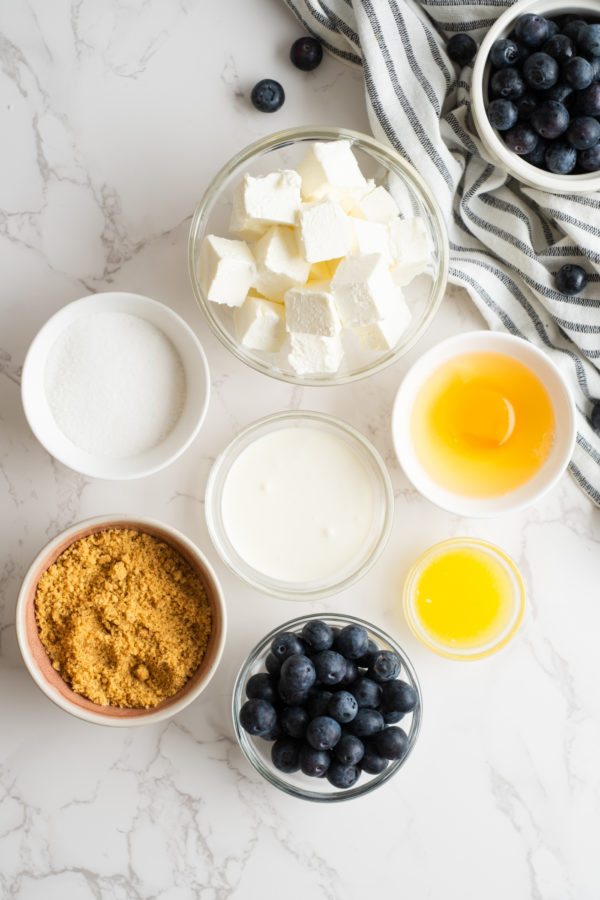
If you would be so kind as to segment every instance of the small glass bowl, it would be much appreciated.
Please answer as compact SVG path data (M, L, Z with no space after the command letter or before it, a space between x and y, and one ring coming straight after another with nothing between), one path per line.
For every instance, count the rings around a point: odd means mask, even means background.
M188 243L188 260L190 277L196 299L215 335L236 357L259 372L289 383L319 386L345 383L374 373L390 365L406 354L431 324L445 291L449 262L448 240L444 221L433 194L416 170L393 149L366 135L340 128L320 126L294 128L268 136L243 149L218 172L195 210ZM338 372L300 375L284 364L277 354L248 349L237 340L232 309L224 305L211 302L205 296L197 270L200 248L204 237L209 234L230 238L229 225L234 190L245 173L257 176L297 165L310 145L318 141L332 141L348 139L363 175L388 188L398 203L403 215L423 217L433 248L433 263L427 276L419 276L403 289L412 313L411 322L394 349L378 352L360 350L350 334L344 345L344 357Z
M525 587L519 571L512 559L494 544L479 539L457 537L434 544L419 557L408 574L403 591L403 608L409 626L414 635L427 647L438 654L454 660L474 660L486 657L494 653L507 644L518 630L523 617L525 605ZM485 552L503 567L510 581L512 590L510 615L504 628L486 642L467 649L463 647L454 649L446 643L439 642L424 626L416 610L416 583L425 568L437 558L449 551L460 548L471 549Z
M405 764L417 740L422 718L422 697L418 678L410 660L403 649L387 634L375 625L350 615L330 613L305 615L286 622L269 632L251 651L240 669L234 687L232 703L232 714L235 733L243 753L259 774L275 787L291 796L302 799L325 803L352 799L371 792L385 783ZM274 637L283 630L300 632L306 623L317 619L323 621L332 627L342 627L349 624L361 625L381 649L392 651L400 658L402 666L399 678L411 685L418 695L418 702L414 710L403 717L399 724L409 737L405 755L400 759L391 761L385 770L377 775L369 775L363 772L354 786L348 789L338 789L333 787L326 778L314 778L306 776L301 772L286 774L275 768L270 757L271 742L249 735L239 723L239 712L246 699L245 691L247 682L252 675L265 670L264 663Z
M205 494L205 515L210 536L218 553L233 572L253 587L279 598L294 600L305 600L328 596L349 587L369 570L381 553L389 537L393 521L394 499L391 480L383 460L371 443L359 432L344 421L316 411L284 411L257 420L239 433L218 457L210 471ZM371 482L373 495L373 517L369 533L359 554L345 567L314 580L298 582L275 578L255 568L243 559L228 536L223 517L223 494L229 472L243 451L258 439L283 428L309 428L322 430L337 437L347 445L359 459Z

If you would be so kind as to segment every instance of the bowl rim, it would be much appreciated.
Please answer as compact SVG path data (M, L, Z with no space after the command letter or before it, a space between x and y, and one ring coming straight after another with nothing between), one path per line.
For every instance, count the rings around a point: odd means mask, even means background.
M31 341L23 363L21 383L21 401L26 420L35 437L48 453L65 466L87 477L116 481L133 480L151 475L165 468L177 459L191 444L198 434L205 420L210 400L211 387L210 372L206 354L196 334L182 317L165 303L143 295L128 291L107 291L88 295L72 301L60 308L45 321ZM145 308L173 324L174 329L182 334L195 355L203 375L203 395L194 418L194 426L190 428L185 439L172 452L153 463L144 465L131 472L111 468L110 472L104 469L105 457L81 451L84 461L73 460L69 453L56 446L40 423L36 409L39 395L39 379L32 374L39 352L47 354L60 334L72 324L85 316L104 311L119 312L136 316L150 322L167 337L180 357L185 372L185 366L180 347L150 316L147 320L141 311ZM46 347L46 342L64 319L64 324L50 345ZM186 378L188 392L190 378ZM147 452L138 455L143 459ZM171 431L177 428L177 421Z
M430 325L438 310L444 296L448 279L450 259L447 229L441 210L433 193L417 170L393 148L364 133L341 127L316 125L294 127L272 133L244 147L236 154L216 173L194 211L188 239L188 273L196 301L204 314L212 331L219 340L236 358L256 371L283 382L307 386L329 386L349 383L382 371L406 354L423 335ZM245 353L213 313L212 304L205 297L196 274L197 251L199 247L199 238L206 210L211 208L220 191L222 182L253 157L267 151L302 141L331 141L345 139L386 160L387 165L400 171L418 195L427 209L438 243L439 263L432 291L432 301L420 324L399 355L392 350L388 351L379 359L343 375L337 373L307 374L303 375L275 370L269 363Z
M382 457L371 441L357 429L344 420L326 413L314 410L300 410L292 409L270 414L252 422L239 431L227 444L214 461L206 483L204 508L208 531L214 547L228 569L256 590L286 600L302 601L327 597L342 591L360 580L372 567L379 558L387 543L393 526L394 512L394 494L390 474ZM381 492L381 524L377 535L366 558L340 580L333 582L329 579L319 586L292 588L290 583L263 575L247 563L237 553L234 560L231 555L236 550L230 545L224 530L220 526L220 508L223 488L229 471L241 452L256 439L277 429L277 426L284 427L286 423L295 423L296 427L313 424L326 427L359 449L360 454L371 463L370 473Z
M594 192L600 189L600 172L572 175L562 175L544 171L532 165L508 149L488 120L486 111L487 99L488 61L491 46L513 23L520 15L532 11L543 15L564 13L591 12L600 16L600 0L571 0L570 6L563 0L519 0L501 14L488 30L478 50L473 67L471 90L471 106L474 123L484 146L496 164L527 186L559 194L574 194Z
M47 698L64 711L91 724L113 727L140 727L168 719L180 712L198 697L210 683L219 665L224 650L227 628L227 614L224 593L213 567L203 552L184 534L168 524L151 517L113 513L88 518L74 523L61 531L42 546L28 567L18 592L15 613L16 636L20 652L26 667L35 684ZM112 710L126 710L115 715L107 715L100 704L95 704L85 698L87 708L78 705L50 686L38 666L27 635L27 619L40 577L58 557L63 552L76 541L90 534L112 528L133 528L155 536L169 544L183 556L193 558L206 577L214 611L218 610L219 620L206 671L192 688L193 674L173 697L163 699L154 709L105 707ZM45 651L38 635L39 646ZM128 714L128 710L134 710L134 714Z
M426 647L440 656L457 661L473 661L489 657L510 642L520 628L524 616L527 594L523 578L515 562L503 549L486 539L456 536L436 543L427 548L414 562L405 580L402 595L402 604L406 620L414 636ZM421 625L415 610L415 581L425 566L438 555L443 554L444 550L463 546L482 549L498 559L505 569L512 577L513 589L514 614L503 633L483 647L469 651L464 649L453 651L446 645L435 641Z
M576 410L572 392L563 374L551 358L542 350L525 339L507 333L483 329L458 333L433 346L414 362L405 374L398 388L393 405L391 419L392 441L397 459L405 475L418 492L441 509L456 515L478 518L492 518L520 511L532 505L553 488L565 472L572 455L577 435ZM511 492L491 498L471 498L455 493L436 484L424 471L412 447L412 440L400 440L400 425L411 412L416 395L428 376L447 360L468 352L498 352L513 356L514 348L547 370L556 381L568 421L561 421L560 426L565 432L563 451L554 463L552 474L541 480L537 490L528 496L523 489L543 472L544 467L537 472L533 479ZM548 394L556 412L556 392L551 392L543 377L536 372ZM505 499L514 493L516 499L510 504L506 504ZM518 356L523 365L528 364Z
M406 652L393 637L374 624L354 615L331 612L306 614L284 622L269 631L248 653L237 674L232 695L231 711L235 736L244 755L256 771L275 787L289 795L304 800L319 802L339 802L366 795L389 780L404 764L412 752L421 728L423 713L423 702L421 686L412 662ZM415 709L411 714L411 722L408 734L409 742L406 753L400 760L392 760L383 772L362 783L358 780L354 786L348 789L333 789L326 793L300 788L285 781L285 772L280 776L266 766L255 751L251 740L239 723L238 711L244 701L244 689L248 674L278 632L292 630L308 621L318 619L334 625L358 624L365 628L375 639L392 648L400 657L403 669L410 677L410 682L417 692L419 700Z

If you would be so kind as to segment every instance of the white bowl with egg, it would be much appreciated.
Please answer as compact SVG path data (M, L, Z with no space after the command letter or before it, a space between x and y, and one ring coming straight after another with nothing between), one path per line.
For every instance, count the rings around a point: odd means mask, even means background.
M128 292L107 292L86 297L66 305L49 319L34 338L24 361L22 380L22 401L26 418L35 436L51 455L70 468L90 477L116 480L138 478L160 470L176 459L194 440L206 415L210 392L210 377L205 353L192 330L176 312L156 300Z
M195 211L190 231L188 257L190 277L196 298L217 338L239 359L260 372L286 382L317 386L344 383L379 371L403 356L429 327L443 297L448 273L448 241L444 222L432 192L414 168L393 149L366 135L340 128L318 126L294 128L268 136L243 149L217 173ZM359 309L342 299L356 293L358 283L366 305ZM356 256L378 257L364 261L356 272ZM285 297L293 289L295 301ZM311 291L318 284L318 297Z
M392 437L397 457L408 479L421 494L440 507L456 515L487 518L515 512L536 502L559 481L571 458L576 438L575 404L570 389L561 371L544 352L525 340L512 335L490 331L474 331L456 335L443 341L421 356L406 373L395 398L391 422ZM429 448L419 447L423 432L416 429L415 423L422 410L423 389L445 365L479 354L497 355L514 362L532 376L548 402L553 426L543 460L534 472L515 488L498 493L491 489L489 494L469 495L444 483L425 461ZM497 442L498 448L509 440L525 417L513 400L516 393L503 395L502 384L489 382L482 389L489 392L480 403L485 404L488 396L490 416L496 401L506 418L507 431ZM483 429L488 427L486 409L480 405L485 423L473 423L474 440L484 444L487 440L490 452L496 453L494 441ZM458 434L443 435L448 447L463 439ZM508 465L505 458L489 455L492 466ZM466 384L469 378L479 391L476 378L469 374L464 376ZM482 456L472 457L476 466ZM498 417L492 428L502 423Z
M205 511L209 533L222 560L242 579L259 590L281 598L300 600L327 596L350 586L366 573L378 558L388 539L392 525L394 501L390 478L380 454L362 434L344 421L315 411L284 411L258 420L239 433L215 461L208 479L205 498Z

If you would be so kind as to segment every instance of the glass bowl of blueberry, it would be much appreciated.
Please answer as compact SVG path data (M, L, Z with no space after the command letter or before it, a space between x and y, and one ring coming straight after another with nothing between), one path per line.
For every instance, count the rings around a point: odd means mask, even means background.
M527 185L556 193L582 193L600 190L600 0L520 0L499 17L489 30L480 47L474 65L472 85L472 112L475 125L486 150L509 173Z
M387 782L405 764L418 737L422 713L421 689L411 661L393 638L374 625L353 616L341 614L314 614L298 617L275 628L250 652L238 675L233 692L232 713L236 737L247 759L268 782L293 797L320 802L334 802L362 796Z
M188 266L195 297L215 335L233 355L259 372L289 383L319 386L346 383L381 370L405 355L431 324L444 294L448 271L448 242L445 224L432 191L417 172L395 150L366 135L336 127L297 127L268 136L241 150L215 176L195 210L188 243Z

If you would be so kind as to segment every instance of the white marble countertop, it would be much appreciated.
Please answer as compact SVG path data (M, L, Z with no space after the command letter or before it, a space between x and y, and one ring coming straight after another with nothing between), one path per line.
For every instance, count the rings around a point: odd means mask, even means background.
M289 44L302 32L280 0L105 0L5 1L0 7L0 184L2 293L0 303L0 637L0 897L22 900L179 900L229 898L359 900L400 895L415 900L591 900L600 896L598 873L600 704L598 688L600 515L567 475L543 501L524 513L490 521L461 520L433 507L409 486L393 456L388 423L394 391L412 359L449 333L483 325L466 298L450 289L431 331L403 361L368 380L333 389L301 389L270 380L238 363L213 337L193 299L186 268L187 235L194 205L219 166L245 144L273 130L297 124L334 123L368 131L360 72L327 57L316 73L299 73L288 61ZM184 712L161 726L119 730L88 725L55 708L34 686L17 649L13 619L20 579L41 545L67 525L89 516L116 511L157 517L179 528L206 551L223 583L230 619L225 655L210 688ZM424 722L418 744L408 763L386 787L357 801L326 807L291 799L263 782L245 760L235 741L229 711L233 679L246 652L266 630L306 609L346 611L369 618L397 636L415 663L424 692ZM268 412L297 407L327 410L351 422L371 438L389 465L397 507L392 538L375 568L346 594L302 605L265 598L228 573L210 544L203 516L203 492L211 462L239 428ZM30 433L21 408L19 381L23 358L34 333L60 306L92 292L116 289L146 294L170 305L197 331L209 357L213 389L207 420L192 447L165 471L139 481L112 483L81 477L50 458ZM521 566L529 592L525 622L512 644L488 660L466 664L439 659L410 637L398 601L402 580L415 556L435 541L457 535L476 535L499 543ZM261 77L278 77L287 92L286 105L275 115L260 114L249 106L249 89Z

